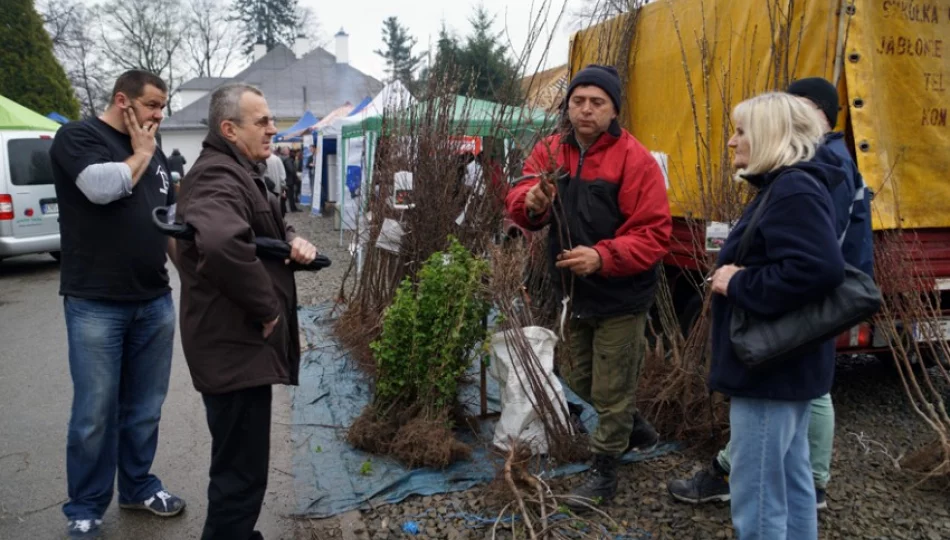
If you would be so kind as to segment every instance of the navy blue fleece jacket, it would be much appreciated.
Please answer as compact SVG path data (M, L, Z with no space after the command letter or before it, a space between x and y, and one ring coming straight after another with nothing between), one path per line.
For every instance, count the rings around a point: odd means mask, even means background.
M814 160L841 167L843 175L842 181L836 185L829 185L836 215L836 230L844 259L849 264L873 277L873 239L870 208L871 194L866 187L862 178L844 140L844 134L839 132L828 133L824 142L819 148Z
M833 381L835 350L833 339L823 342L812 350L769 369L760 371L749 370L736 356L730 338L731 311L737 306L760 317L776 317L794 310L826 294L844 280L844 263L836 235L834 210L829 188L840 181L842 172L838 166L814 160L746 179L760 191L747 208L727 239L720 253L717 265L736 264L743 267L729 282L727 296L714 295L712 306L712 331L713 359L709 382L711 389L731 396L789 401L810 400L829 392ZM762 200L762 194L773 183L766 207L754 232L748 253L742 261L735 261L741 237L747 228L749 219Z

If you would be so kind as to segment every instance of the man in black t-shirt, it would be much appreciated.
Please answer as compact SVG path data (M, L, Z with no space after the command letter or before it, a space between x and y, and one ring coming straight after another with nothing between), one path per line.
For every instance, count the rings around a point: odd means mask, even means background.
M115 83L109 108L99 117L72 122L59 129L50 151L60 215L62 256L60 293L64 298L70 368L74 389L67 445L68 502L63 505L70 537L97 538L102 518L112 498L117 469L120 507L144 510L163 517L178 515L185 506L184 500L168 492L150 470L156 450L161 409L168 389L176 317L166 267L166 253L174 254L173 245L151 224L151 209L176 203L167 161L154 139L167 102L167 87L159 77L147 72L135 70L122 74Z

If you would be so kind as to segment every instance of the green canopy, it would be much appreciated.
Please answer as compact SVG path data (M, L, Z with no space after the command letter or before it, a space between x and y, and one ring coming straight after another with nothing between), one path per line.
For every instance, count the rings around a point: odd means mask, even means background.
M532 109L523 107L507 106L489 101L461 96L455 96L455 104L445 108L452 110L454 127L463 135L478 136L503 135L498 131L520 132L553 128L556 123L556 116L539 109ZM366 132L379 132L382 128L383 119L380 115L366 118L361 122L344 125L341 131L341 138L349 138L361 136ZM442 109L441 97L427 102L423 102L397 114L407 119L424 118L428 108Z
M57 131L60 126L60 124L13 101L1 95L0 96L0 129L9 130Z

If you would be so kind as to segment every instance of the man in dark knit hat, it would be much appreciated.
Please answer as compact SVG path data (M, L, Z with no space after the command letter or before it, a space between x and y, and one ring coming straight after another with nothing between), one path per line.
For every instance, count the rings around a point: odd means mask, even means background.
M646 315L653 301L660 260L668 251L672 225L664 177L651 153L616 121L622 105L620 80L614 67L590 65L578 72L570 83L564 105L570 124L565 133L548 137L536 146L523 167L526 179L512 188L505 201L512 220L530 231L549 225L551 268L562 298L570 294L569 360L558 367L571 389L598 412L598 426L591 437L593 464L587 479L572 495L605 502L616 492L618 460L628 450L656 446L657 433L637 412L635 394L645 349L644 338Z
M804 99L822 113L821 118L826 135L813 160L835 165L845 172L839 183L830 188L836 215L836 229L844 261L873 277L873 240L870 209L871 195L862 178L844 140L844 133L834 131L839 111L839 99L837 88L830 82L818 76L795 81L789 85L787 92ZM817 507L820 511L827 508L826 491L830 478L834 431L834 409L830 393L811 401L808 436ZM669 483L668 489L675 499L694 504L718 501L723 502L731 500L728 477L731 471L730 449L728 445L716 456L710 468L699 471L691 479L678 479Z

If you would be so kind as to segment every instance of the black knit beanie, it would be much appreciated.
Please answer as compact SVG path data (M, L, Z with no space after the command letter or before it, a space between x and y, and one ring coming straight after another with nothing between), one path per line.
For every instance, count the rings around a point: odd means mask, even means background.
M613 103L618 114L621 109L621 84L618 72L614 67L595 64L590 64L578 72L571 81L567 91L565 102L565 107L569 102L570 98L574 90L580 86L595 86L605 91L608 95Z
M834 85L825 79L818 77L811 77L798 80L791 83L787 89L787 93L797 96L806 98L815 103L825 116L832 130L835 128L838 116L839 106L838 92Z

